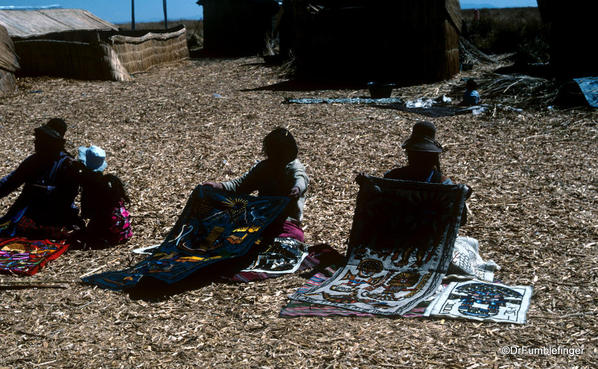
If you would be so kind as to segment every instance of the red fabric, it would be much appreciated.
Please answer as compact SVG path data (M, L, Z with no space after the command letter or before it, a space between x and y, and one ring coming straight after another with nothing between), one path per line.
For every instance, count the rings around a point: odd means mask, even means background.
M283 237L292 238L297 240L301 242L304 242L304 233L302 229L296 224L293 222L287 220L286 219L282 225L282 231L275 237Z
M11 238L0 238L0 272L4 273L15 274L33 275L46 265L48 261L56 259L68 249L69 245L66 241L54 242L47 240L31 240L19 237Z

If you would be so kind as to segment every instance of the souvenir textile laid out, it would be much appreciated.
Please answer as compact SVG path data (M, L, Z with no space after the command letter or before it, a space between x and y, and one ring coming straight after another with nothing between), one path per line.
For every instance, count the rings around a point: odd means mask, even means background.
M357 179L360 186L349 243L347 264L327 280L303 293L291 295L291 300L327 305L366 313L386 315L403 315L436 292L447 270L452 257L453 247L457 234L467 192L466 186L414 182L361 176Z
M31 240L19 237L11 238L0 238L0 272L4 273L13 274L33 275L46 265L48 261L56 259L68 249L69 245L66 241L59 242L55 242L48 240Z
M97 285L106 289L119 290L133 287L144 277L148 276L170 284L180 281L196 271L211 264L240 257L248 253L254 244L259 243L259 238L262 232L284 209L289 200L285 197L257 197L223 192L208 186L198 186L193 192L176 224L159 247L154 249L151 255L143 261L125 270L97 274L83 278L84 282Z
M308 246L301 242L292 238L284 237L286 238L275 238L271 244L267 246L266 250L260 252L254 262L248 267L240 272L249 272L273 274L288 274L297 271L308 254L307 250Z
M278 316L288 318L306 316L347 316L372 317L377 315L331 306L291 300L281 311ZM313 275L304 286L300 287L295 293L299 294L303 293L311 288L321 285L325 281L334 273L334 269L326 268L326 272L319 272ZM416 306L401 316L406 318L413 317L423 317L427 307L440 293L447 285L444 284L440 286L435 294L421 302Z
M352 97L354 98L297 98L299 99L291 98L287 98L284 103L293 104L392 104L403 103L403 99L394 97L381 98Z
M291 300L281 311L279 315L281 317L317 316L356 316L369 317L374 316L373 314L350 310L334 306L325 305L299 301ZM318 287L334 273L333 269L331 274L329 269L327 273L319 272L313 275L306 283L306 284L298 289L294 294L302 294L314 287Z
M326 266L344 259L344 257L331 247L325 244L308 247L307 245L291 238L275 238L274 243L261 252L250 266L230 277L225 275L223 278L235 282L247 282L267 279L280 276L286 274L295 273L311 269L317 266Z
M488 282L494 282L494 272L500 269L498 265L492 260L484 261L479 253L479 243L476 239L469 237L464 237L458 236L455 242L453 253L453 257L449 266L448 273L452 278L461 279L475 279Z
M477 281L466 281L464 282L452 282L428 307L425 312L425 316L445 317L492 321L497 322L525 324L527 311L528 310L533 289L531 286L508 286L496 283L489 283Z

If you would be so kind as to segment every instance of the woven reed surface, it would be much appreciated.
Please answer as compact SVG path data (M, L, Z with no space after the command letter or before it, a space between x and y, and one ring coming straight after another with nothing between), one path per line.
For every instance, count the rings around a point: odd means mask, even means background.
M165 34L149 33L142 37L113 36L111 39L113 48L116 52L122 64L129 73L143 72L156 65L183 59L189 57L189 52L187 47L186 34L185 29L169 34Z
M119 28L113 24L103 20L83 9L46 9L42 10L0 10L0 24L4 25L11 37L24 38L55 32L69 31L74 30L116 30Z
M0 24L0 69L12 72L16 71L19 67L19 63L14 50L14 44L12 40L8 34L5 28Z
M140 260L129 251L160 242L176 220L194 186L204 181L236 178L261 157L261 139L278 124L290 128L300 145L300 157L312 179L305 214L306 241L312 244L327 243L344 253L351 223L358 186L353 181L358 171L378 175L406 161L399 147L421 115L360 105L282 105L284 97L365 97L368 90L250 91L281 81L278 70L264 67L257 58L183 61L155 68L127 83L41 78L19 78L18 92L0 99L1 176L15 168L33 150L33 129L52 117L63 117L69 123L67 149L74 153L79 145L97 144L108 152L108 172L117 174L128 184L135 235L129 244L103 251L69 251L32 278L1 277L0 334L0 367L47 368L175 368L220 367L274 368L355 367L531 368L594 367L596 362L598 243L598 163L596 149L598 113L590 109L548 110L545 104L524 105L529 96L524 84L535 80L508 80L496 91L498 79L491 71L475 69L445 82L395 89L393 95L406 99L447 94L458 101L463 85L461 77L477 77L483 97L491 107L486 114L433 118L438 128L437 138L444 144L443 171L457 182L469 184L474 191L469 203L473 215L459 234L478 238L483 256L503 266L496 276L506 284L534 285L534 292L526 326L456 320L359 318L317 318L279 319L278 313L290 294L306 281L297 275L248 284L190 283L186 289L154 291L154 298L102 290L77 283L83 273L120 269ZM499 350L504 346L584 348L583 355L502 355ZM0 200L0 208L4 213L16 194ZM520 113L504 105L525 107Z
M47 40L20 40L15 43L17 53L21 61L21 69L18 75L35 76L51 76L72 78L88 80L115 80L119 81L130 80L130 76L121 64L116 54L107 43L89 43L69 41Z

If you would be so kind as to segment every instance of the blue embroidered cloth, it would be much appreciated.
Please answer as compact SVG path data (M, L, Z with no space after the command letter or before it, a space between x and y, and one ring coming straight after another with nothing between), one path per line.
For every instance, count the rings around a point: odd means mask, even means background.
M170 284L182 280L194 272L211 264L245 255L255 243L259 243L259 238L263 230L283 211L289 200L285 197L259 197L221 192L209 186L198 186L193 192L176 224L162 243L147 259L125 270L102 273L83 278L84 282L113 290L121 290L133 287L144 277L151 277Z

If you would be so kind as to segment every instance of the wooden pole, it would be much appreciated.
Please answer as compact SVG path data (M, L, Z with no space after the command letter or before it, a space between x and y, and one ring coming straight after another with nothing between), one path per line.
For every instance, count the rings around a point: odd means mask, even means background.
M163 4L164 20L164 26L166 30L168 28L167 13L167 0L163 0Z
M135 30L135 9L134 0L132 0L131 11L131 29L134 30Z

